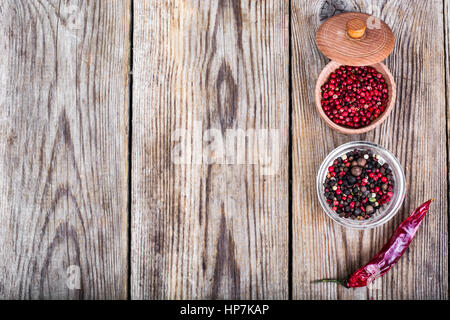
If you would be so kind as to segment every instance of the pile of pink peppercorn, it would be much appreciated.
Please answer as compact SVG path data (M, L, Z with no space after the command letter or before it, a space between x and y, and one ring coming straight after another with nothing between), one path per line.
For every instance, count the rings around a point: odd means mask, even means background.
M325 113L333 122L341 126L355 129L364 127L369 125L385 111L388 103L388 88L383 75L370 66L354 67L356 66L341 66L334 72L330 76L327 82L321 87L322 93L322 106Z
M386 163L377 155L368 150L361 150L355 149L334 160L328 171L324 185L324 195L329 206L334 211L341 217L361 220L370 218L385 204L389 202L393 196L394 184L394 180L392 171L387 163Z

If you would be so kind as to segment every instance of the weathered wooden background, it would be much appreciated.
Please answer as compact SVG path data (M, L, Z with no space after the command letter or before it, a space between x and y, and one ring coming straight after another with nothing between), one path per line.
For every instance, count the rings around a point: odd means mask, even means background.
M449 0L357 1L346 0L172 1L128 0L5 0L0 2L0 183L0 299L230 299L448 299L448 201L449 55ZM315 31L324 19L342 11L362 11L384 19L397 36L396 48L386 61L395 78L398 89L397 104L391 116L377 130L361 136L346 136L333 132L320 119L314 108L313 91L316 79L327 61L314 44ZM402 210L388 224L371 231L350 231L330 221L317 203L314 184L318 167L327 153L344 142L360 139L377 142L395 153L403 165L407 179L407 196ZM178 165L173 162L174 133L181 128L194 137L200 124L203 131L210 129L278 129L279 169L272 175L263 175L258 165L200 164ZM368 289L347 290L332 284L312 284L313 280L328 277L343 277L368 260L384 243L396 227L416 206L431 197L437 198L414 243L394 269ZM71 266L82 272L79 289L71 285Z

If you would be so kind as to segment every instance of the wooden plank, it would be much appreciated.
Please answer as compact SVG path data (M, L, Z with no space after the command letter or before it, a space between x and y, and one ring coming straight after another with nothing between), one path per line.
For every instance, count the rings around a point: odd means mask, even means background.
M0 188L0 299L126 299L127 275L127 172L128 77L130 4L128 0L104 1L10 1L0 3L0 47L3 55L0 64L0 129L0 169L2 178ZM77 270L81 271L78 291Z
M443 10L442 1L357 1L307 1L293 0L292 7L293 147L293 299L448 299L448 202L447 183L446 128L444 57ZM397 103L391 116L377 129L365 135L357 136L345 136L334 132L321 121L315 110L313 93L316 79L328 60L318 51L314 42L315 34L322 18L340 11L362 11L383 19L393 30L397 38L395 49L386 61L397 83ZM370 231L353 231L340 227L329 219L319 206L315 189L315 179L320 163L329 152L342 143L361 139L375 142L390 149L399 159L405 170L407 181L407 196L401 211L386 225ZM396 226L412 212L419 204L432 197L436 199L412 246L394 269L374 283L372 287L350 290L331 284L312 284L313 280L325 278L344 277L368 261L391 235Z
M132 197L131 297L135 299L271 298L288 299L288 142L289 78L288 5L287 1L227 1L134 1L134 13ZM182 143L187 149L194 148L198 137L206 139L209 129L216 129L221 137L229 129L277 129L279 134L278 145L269 144L280 159L278 170L266 176L260 163L251 166L248 155L243 164L222 164L216 159L211 165L198 159L203 154L196 149L187 157L188 165L173 161L178 154L174 149L180 141L181 128L191 135ZM250 150L248 146L238 150L260 155L261 149ZM209 145L205 139L203 146Z
M444 0L444 21L445 31L444 29L445 37L445 71L446 79L445 77L446 83L446 97L447 135L447 168L450 168L450 141L449 136L450 138L450 116L449 118L450 110L450 85L449 81L450 77L449 75L450 69L450 20L449 16L450 14L450 5L448 0ZM449 169L447 179L449 206L447 209L450 210L450 171Z

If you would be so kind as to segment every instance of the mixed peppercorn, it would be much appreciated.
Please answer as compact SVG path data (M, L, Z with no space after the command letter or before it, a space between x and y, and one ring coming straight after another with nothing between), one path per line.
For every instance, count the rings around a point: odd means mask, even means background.
M324 195L329 206L334 211L341 217L361 220L368 219L374 215L382 206L390 201L393 195L394 185L394 180L392 171L389 166L380 156L375 154L369 150L361 150L355 149L334 160L328 171L324 185Z
M326 115L335 123L342 126L350 128L359 128L364 127L370 124L384 112L388 103L388 87L383 75L370 66L341 66L335 72L331 73L330 77L326 83L321 87L322 93L322 106Z

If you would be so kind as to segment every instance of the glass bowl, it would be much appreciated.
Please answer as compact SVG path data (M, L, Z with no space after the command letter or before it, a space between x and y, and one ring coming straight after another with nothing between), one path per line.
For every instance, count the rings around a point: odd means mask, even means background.
M318 172L316 182L317 194L322 207L329 217L342 226L355 229L368 229L380 226L392 218L399 210L404 200L406 191L406 182L403 170L397 158L388 150L374 143L360 141L343 144L332 151L326 158L321 165ZM334 160L339 157L355 149L368 150L380 156L380 160L388 163L393 174L394 186L393 195L390 202L384 205L370 218L366 220L360 220L341 217L329 207L326 201L323 184L325 181L329 166L331 166Z

